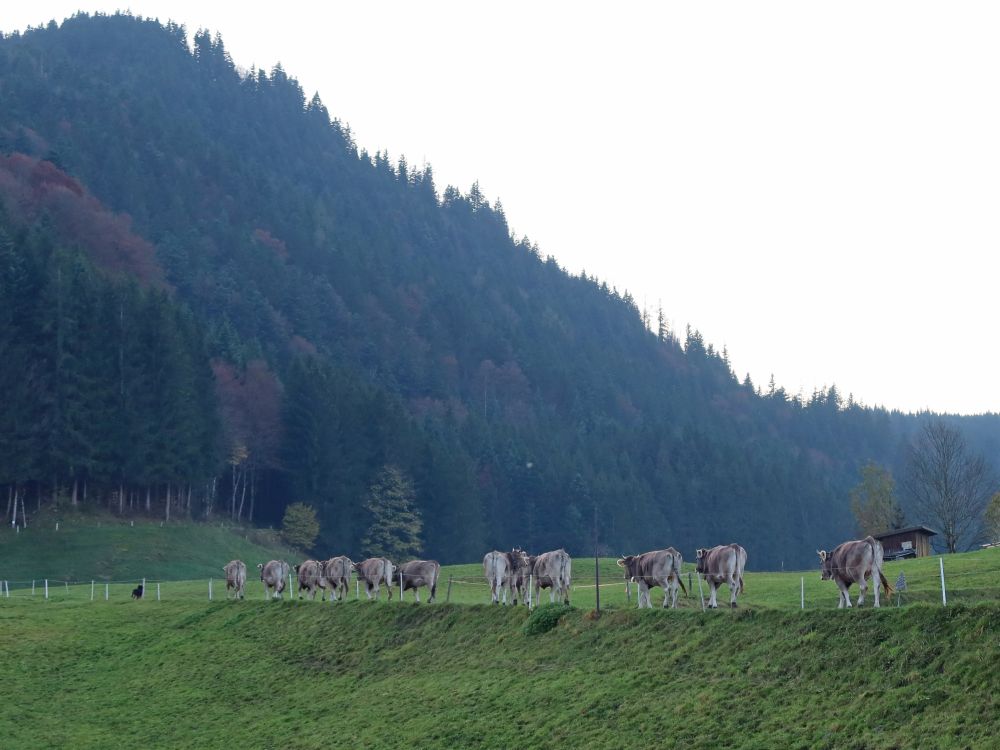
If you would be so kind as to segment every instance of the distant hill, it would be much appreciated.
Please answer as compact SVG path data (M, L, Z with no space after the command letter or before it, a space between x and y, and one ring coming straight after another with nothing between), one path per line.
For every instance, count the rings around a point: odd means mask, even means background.
M248 579L255 576L257 563L275 559L286 559L291 565L300 562L302 554L281 542L276 533L219 523L167 523L145 520L123 521L106 513L82 514L44 514L25 530L17 533L8 527L0 529L0 578L11 581L11 586L24 587L36 579L40 587L43 578L61 582L161 580L168 581L215 578L223 578L222 568L230 559L241 559L248 565Z
M500 203L489 204L478 189L437 188L431 170L360 151L346 127L282 69L238 71L220 39L200 31L189 49L185 28L119 15L74 18L0 40L0 263L2 390L15 406L0 415L0 487L40 502L98 503L123 514L198 517L208 512L277 524L288 502L305 501L318 509L322 528L317 550L358 555L373 517L365 499L386 466L398 467L424 520L424 554L446 561L473 561L491 547L591 549L594 518L606 553L675 545L691 559L695 547L738 539L750 550L750 568L809 565L815 550L854 533L846 494L869 458L898 469L906 440L923 418L864 406L832 386L801 399L739 379L727 360L694 330L672 331L647 321L630 295L593 278L568 274L527 239L511 237ZM979 447L1000 446L1000 417L955 420Z

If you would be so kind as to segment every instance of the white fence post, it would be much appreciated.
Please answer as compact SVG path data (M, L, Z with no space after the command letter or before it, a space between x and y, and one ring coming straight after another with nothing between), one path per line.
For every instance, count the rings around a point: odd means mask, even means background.
M48 580L44 578L44 597L47 601L48 597Z
M800 577L800 609L804 609L804 577Z
M32 580L32 596L35 596L35 587L36 589L35 582L36 584L35 580Z
M92 580L91 595L91 601L95 600L94 599L95 593L95 582L96 581Z
M704 612L706 608L705 605L703 590L702 585L702 577L700 571L698 574L699 592L701 603L702 611Z
M533 608L534 604L533 595L533 574L529 574L528 600L529 611Z
M105 587L105 601L109 601L109 583L106 582Z
M359 580L356 579L356 600L359 600L360 594L360 588L359 590L360 585Z
M142 578L142 593L140 598L144 600L145 599L146 587L146 578Z
M5 596L6 598L10 598L9 587L9 581L5 580L4 583L5 592Z
M939 557L940 569L941 590L942 594L942 605L947 607L947 602L945 580L943 562L943 557Z
M293 598L292 575L289 571L288 578L289 601Z
M157 586L157 601L160 601L160 584L158 581Z
M208 596L210 602L213 598L213 592L212 588L213 582L211 577L208 583ZM265 599L266 597L266 586L265 588Z
M398 571L400 583L399 584L399 598L401 604L403 601L403 571Z

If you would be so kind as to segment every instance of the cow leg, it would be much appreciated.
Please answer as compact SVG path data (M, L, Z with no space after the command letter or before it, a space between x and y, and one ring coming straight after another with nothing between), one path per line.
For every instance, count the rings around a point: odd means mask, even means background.
M878 571L873 571L872 579L874 600L874 608L880 608L880 576Z
M420 604L419 590L418 586L414 588L415 597L415 601Z
M857 602L857 604L860 608L863 604L866 592L867 594L868 583L866 579L862 578L858 583L859 587L859 596Z
M737 606L736 600L737 602L738 582L735 576L729 578L728 584L730 588L731 597L730 604L731 608L735 609Z
M718 584L713 580L709 580L710 595L709 608L717 608L717 590Z
M849 587L842 581L838 579L837 583L840 590L840 600L837 608L851 608L851 604L849 594Z

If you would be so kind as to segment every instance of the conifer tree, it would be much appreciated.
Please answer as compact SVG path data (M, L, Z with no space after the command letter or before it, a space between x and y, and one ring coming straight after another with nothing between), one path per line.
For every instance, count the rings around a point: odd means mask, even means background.
M368 556L385 556L397 561L420 554L423 546L422 537L422 519L416 504L415 492L411 482L397 466L386 465L381 470L369 491L365 506L371 517L371 523L362 540L362 549Z

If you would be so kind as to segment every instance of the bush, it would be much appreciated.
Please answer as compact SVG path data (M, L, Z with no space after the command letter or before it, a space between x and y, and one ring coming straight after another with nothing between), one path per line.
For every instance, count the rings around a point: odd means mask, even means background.
M523 627L523 632L529 636L542 634L551 630L557 626L562 616L571 611L573 607L563 604L551 604L537 607L531 614Z

